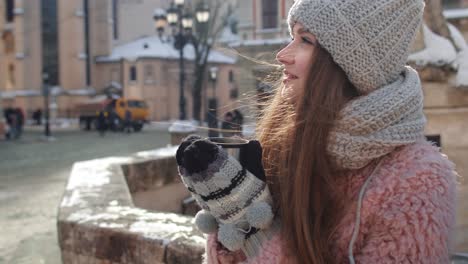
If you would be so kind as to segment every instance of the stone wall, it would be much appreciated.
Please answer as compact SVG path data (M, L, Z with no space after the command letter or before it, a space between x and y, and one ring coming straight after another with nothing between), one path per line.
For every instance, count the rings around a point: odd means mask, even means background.
M132 196L141 192L152 191L167 185L171 186L177 183L179 177L176 170L175 155L176 147L150 152L142 152L129 157L113 157L75 163L68 182L63 199L60 205L57 225L59 242L61 250L63 264L105 264L146 263L201 263L204 250L205 237L194 226L192 217L171 213L146 210L135 206ZM155 204L160 200L155 199Z
M423 81L424 103L424 112L427 119L427 123L425 133L432 135L441 135L442 152L448 156L450 160L455 163L456 169L460 176L457 196L457 223L455 235L455 249L459 252L468 252L468 204L465 202L468 198L468 182L464 179L468 174L468 90L454 88L454 73L447 73L447 80L435 82Z

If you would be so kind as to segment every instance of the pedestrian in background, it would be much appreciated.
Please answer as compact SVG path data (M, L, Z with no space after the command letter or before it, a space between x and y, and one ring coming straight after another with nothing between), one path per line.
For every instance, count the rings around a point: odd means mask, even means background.
M25 116L23 110L20 108L18 107L14 109L14 113L16 116L17 121L16 124L16 137L17 139L21 137L22 136L23 128L25 120Z
M97 121L97 128L100 135L100 136L104 136L107 130L107 112L106 112L103 110L102 110L98 112Z
M32 116L34 121L35 121L36 126L37 125L41 125L42 121L42 113L41 109L38 108L38 109L34 111Z
M131 111L127 108L125 111L124 120L124 132L129 133L131 133L132 125L132 115Z
M240 136L242 135L243 127L243 116L241 112L237 109L236 108L233 112L233 116L234 130L236 130L235 134Z
M449 263L454 239L452 235L455 227L457 174L451 161L424 138L425 117L423 111L423 94L418 73L406 64L411 44L422 21L424 6L424 0L296 0L289 12L288 21L292 41L276 55L283 70L283 83L276 89L257 126L257 136L263 148L263 161L267 182L277 209L275 217L281 222L279 229L269 231L275 234L259 241L249 259L242 255L243 251L230 252L220 244L216 231L207 236L207 263L315 263ZM250 235L251 228L243 226L244 230Z
M8 128L7 135L7 139L16 139L17 137L18 118L13 107L8 107L4 109L4 116L7 122Z
M235 125L233 117L234 117L232 112L227 112L224 116L221 128L222 128L222 136L225 137L231 137L235 135L236 134L234 130L236 126Z

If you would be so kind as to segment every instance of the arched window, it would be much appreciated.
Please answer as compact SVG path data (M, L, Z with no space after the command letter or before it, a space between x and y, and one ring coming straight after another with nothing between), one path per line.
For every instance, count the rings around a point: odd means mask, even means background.
M234 73L231 69L229 72L229 82L232 83L234 82Z
M130 81L137 81L137 70L136 66L131 66L130 69Z
M155 81L155 73L154 66L152 64L148 64L144 66L144 80L145 84L153 84Z

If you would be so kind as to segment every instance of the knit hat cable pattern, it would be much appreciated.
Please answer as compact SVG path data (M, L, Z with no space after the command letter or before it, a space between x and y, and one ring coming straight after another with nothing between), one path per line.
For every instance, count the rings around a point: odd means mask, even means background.
M361 96L347 104L341 111L329 137L328 152L335 162L340 168L351 169L361 168L370 163L373 159L386 155L399 146L412 143L423 137L424 128L426 121L423 112L423 97L420 80L416 70L406 66L404 73L394 82L378 89L365 96Z
M300 22L308 31L315 35L320 45L330 53L334 60L345 72L350 80L361 94L366 94L380 87L396 80L402 71L407 59L410 47L417 29L421 23L424 6L424 0L296 0L289 12L288 22L291 33L295 22Z

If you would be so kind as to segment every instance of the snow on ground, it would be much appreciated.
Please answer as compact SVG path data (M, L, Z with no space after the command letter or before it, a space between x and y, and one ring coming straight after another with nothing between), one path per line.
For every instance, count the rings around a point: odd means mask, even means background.
M188 133L195 132L196 130L196 126L193 121L177 120L179 121L175 121L169 128L169 132L173 132L178 133L176 132L184 133Z

